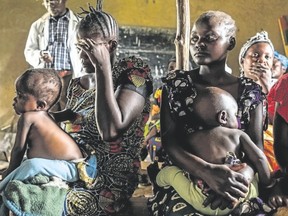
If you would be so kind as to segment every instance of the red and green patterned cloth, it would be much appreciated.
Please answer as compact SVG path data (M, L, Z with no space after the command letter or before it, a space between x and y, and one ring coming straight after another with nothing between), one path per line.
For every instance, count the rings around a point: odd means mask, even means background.
M134 57L130 57L121 60L114 65L113 70L113 81L115 91L119 86L125 88L125 84L136 86L135 90L146 97L146 102L145 107L142 113L121 138L113 142L107 142L103 141L97 129L94 110L95 96L95 89L86 90L81 87L79 78L72 81L68 90L68 97L67 108L72 110L81 116L81 121L75 122L78 124L71 124L68 131L78 144L82 151L88 155L95 154L97 159L97 168L98 172L94 183L89 185L89 189L81 182L74 183L66 196L64 215L87 215L92 216L97 215L106 215L117 212L126 204L136 188L138 184L138 174L140 163L139 159L140 145L143 141L143 131L145 123L148 119L150 107L149 97L152 92L152 80L149 67L139 58Z

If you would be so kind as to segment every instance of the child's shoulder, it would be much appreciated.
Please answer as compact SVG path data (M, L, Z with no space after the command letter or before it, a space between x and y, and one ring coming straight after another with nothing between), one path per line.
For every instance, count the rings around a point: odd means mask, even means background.
M49 117L49 115L47 111L31 111L23 113L20 117L21 118L24 120L29 121L29 120L32 121L42 121L44 117L45 118Z

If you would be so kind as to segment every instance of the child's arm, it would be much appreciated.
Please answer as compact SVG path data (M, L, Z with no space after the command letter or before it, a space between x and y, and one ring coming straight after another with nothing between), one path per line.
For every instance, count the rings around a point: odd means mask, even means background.
M259 149L256 145L245 132L243 132L240 137L241 148L242 148L244 152L248 159L256 169L259 175L259 179L261 183L265 186L269 186L270 183L271 185L271 177L267 159L265 155L262 150Z
M30 129L31 123L28 117L29 115L29 113L25 113L20 117L18 122L17 125L17 130L15 143L12 150L11 155L11 160L9 164L9 167L3 172L2 177L3 179L10 173L20 165L23 159L27 146L27 139L28 133Z
M49 112L50 116L51 114L52 116L56 122L70 121L72 122L77 119L77 113L74 112L70 109L66 109L58 112Z

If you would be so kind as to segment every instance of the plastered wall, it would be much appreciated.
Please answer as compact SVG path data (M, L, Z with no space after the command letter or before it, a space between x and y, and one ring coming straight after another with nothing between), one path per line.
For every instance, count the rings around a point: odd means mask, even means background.
M1 96L0 101L0 127L14 114L11 104L14 96L14 81L28 66L24 58L23 51L30 26L32 22L42 15L45 11L41 0L0 0L0 12L1 16L0 23L0 92ZM262 30L268 31L270 38L273 42L275 47L280 53L284 53L284 50L277 20L282 15L288 15L288 0L190 0L191 23L200 14L207 10L221 10L231 15L236 21L238 27L237 44L234 50L230 52L228 62L235 75L239 74L237 57L241 46L249 37ZM176 29L176 0L104 0L103 8L117 19L120 25L172 28ZM80 6L86 8L88 3L95 5L96 1L80 0L68 0L67 6L76 12L80 12Z

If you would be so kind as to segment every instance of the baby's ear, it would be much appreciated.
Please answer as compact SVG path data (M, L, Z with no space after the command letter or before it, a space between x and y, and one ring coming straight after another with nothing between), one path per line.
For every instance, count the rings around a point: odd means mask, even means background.
M222 125L226 125L227 123L227 114L226 110L221 110L218 114L217 119L221 126Z
M235 46L236 45L236 41L235 37L231 36L229 39L229 43L228 50L232 50Z
M37 103L37 110L46 110L47 108L47 102L42 100L38 100Z

